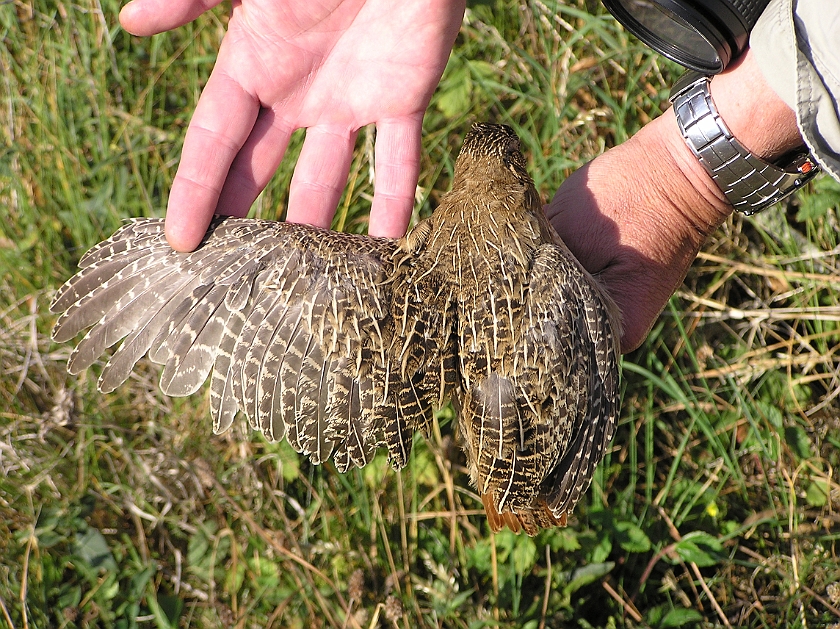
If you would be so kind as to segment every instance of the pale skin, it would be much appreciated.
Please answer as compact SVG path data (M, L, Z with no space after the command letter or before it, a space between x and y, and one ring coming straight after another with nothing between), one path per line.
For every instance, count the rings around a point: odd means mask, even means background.
M308 131L292 180L287 213L288 220L329 227L348 174L357 131L366 125L376 124L375 170L376 184L370 219L370 234L382 236L402 235L410 217L418 178L422 117L445 66L463 16L465 0L428 0L397 3L389 0L233 0L231 18L213 72L202 93L186 135L180 164L171 189L166 220L166 236L173 248L186 252L197 247L215 211L244 217L283 159L292 132L301 127ZM135 0L121 9L120 22L130 33L146 36L175 28L192 20L222 0Z
M465 0L324 0L304 3L291 0L234 0L229 27L212 74L202 94L186 135L181 161L170 194L166 220L166 237L175 250L190 251L199 243L215 211L243 217L282 161L291 132L306 127L307 137L294 171L287 212L288 220L329 227L347 177L356 134L366 124L376 124L375 179L369 234L399 238L404 234L411 213L418 174L422 117L448 58L463 15ZM733 210L683 141L670 109L628 141L608 151L569 176L546 208L547 215L571 250L617 302L623 321L622 352L639 347L665 303L680 283L704 241ZM721 116L738 140L759 157L772 159L803 143L792 110L771 90L748 52L712 82L712 94ZM151 35L184 25L221 0L135 0L123 8L119 21L133 35Z

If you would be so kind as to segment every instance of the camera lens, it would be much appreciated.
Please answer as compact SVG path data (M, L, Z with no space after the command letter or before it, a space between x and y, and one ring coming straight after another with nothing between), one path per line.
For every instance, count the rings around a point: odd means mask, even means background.
M627 29L645 43L667 57L685 66L706 74L715 74L720 72L747 47L749 32L770 0L603 0L605 6Z

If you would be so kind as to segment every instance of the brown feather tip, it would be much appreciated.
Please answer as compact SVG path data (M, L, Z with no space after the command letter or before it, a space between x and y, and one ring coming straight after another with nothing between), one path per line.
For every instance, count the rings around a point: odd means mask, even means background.
M545 511L548 516L555 522L555 526L561 527L565 527L567 524L567 513L565 512L560 515L559 518L555 516L547 506L544 507Z
M523 528L530 537L536 535L541 528L563 527L567 525L567 514L563 513L559 517L555 516L546 504L542 502L535 511L519 514L506 510L500 514L495 505L492 492L481 494L481 498L491 530L495 533L499 532L506 526L515 533L519 533Z
M481 495L481 498L491 530L495 533L499 532L506 526L516 534L521 530L520 521L515 515L508 511L500 514L496 507L492 492L488 492Z

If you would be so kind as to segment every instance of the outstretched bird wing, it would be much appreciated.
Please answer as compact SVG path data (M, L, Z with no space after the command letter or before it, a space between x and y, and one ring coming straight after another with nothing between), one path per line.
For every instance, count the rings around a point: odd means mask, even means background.
M319 464L332 455L339 469L365 464L382 438L388 420L382 384L388 377L385 338L391 333L390 284L385 281L392 271L396 241L333 232L291 223L216 217L197 251L178 253L166 244L162 219L133 219L80 260L81 271L59 289L50 310L62 313L52 334L55 341L66 341L92 325L71 356L69 370L75 374L91 365L108 347L125 338L102 372L98 387L107 393L126 380L137 361L147 352L151 360L164 366L160 383L164 393L178 397L196 392L212 371L211 411L216 432L228 429L238 411L244 411L251 425L275 441L287 437L292 446Z

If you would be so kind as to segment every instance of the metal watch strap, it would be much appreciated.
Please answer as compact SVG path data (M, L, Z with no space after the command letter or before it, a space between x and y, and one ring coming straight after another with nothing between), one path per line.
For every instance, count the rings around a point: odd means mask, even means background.
M681 133L687 144L736 210L750 216L778 202L803 186L818 173L819 167L811 155L801 152L781 165L771 164L751 154L731 133L720 116L712 99L709 87L710 77L694 72L687 72L675 84L670 96Z

